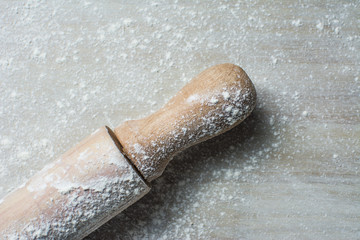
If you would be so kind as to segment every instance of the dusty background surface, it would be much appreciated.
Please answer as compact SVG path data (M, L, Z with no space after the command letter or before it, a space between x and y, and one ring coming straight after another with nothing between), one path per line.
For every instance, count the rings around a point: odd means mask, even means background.
M358 1L251 1L247 2L223 1L175 2L115 1L8 1L0 0L0 197L4 196L62 153L102 125L114 127L123 121L143 117L157 110L194 76L211 65L228 62L242 66L253 81L258 91L258 105L251 117L232 131L188 150L174 159L161 178L153 182L153 189L148 195L88 237L88 239L352 239L360 238L360 43L360 9Z

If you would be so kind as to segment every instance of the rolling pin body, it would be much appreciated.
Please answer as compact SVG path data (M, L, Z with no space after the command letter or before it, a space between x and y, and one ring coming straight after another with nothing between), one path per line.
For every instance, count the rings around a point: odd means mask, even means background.
M149 186L120 152L117 144L112 137L106 127L102 127L64 154L54 162L50 164L30 179L27 183L5 198L0 207L0 239L52 239L81 239L139 199L150 190Z
M8 195L0 203L0 239L81 239L139 199L150 190L149 182L160 176L173 156L186 148L220 134L236 126L250 114L255 107L256 99L255 88L246 73L238 66L231 64L220 64L207 69L192 80L183 88L161 109L148 117L138 120L125 122L116 128L114 134L108 127L103 127L84 140L53 163L47 166L24 185Z

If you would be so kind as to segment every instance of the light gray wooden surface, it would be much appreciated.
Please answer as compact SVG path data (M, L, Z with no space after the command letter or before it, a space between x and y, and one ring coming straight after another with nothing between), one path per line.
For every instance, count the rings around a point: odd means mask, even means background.
M196 74L213 64L229 62L242 66L253 81L258 91L258 105L253 114L242 124L228 133L194 147L173 159L161 179L154 181L152 192L87 238L90 239L360 239L360 53L360 9L358 1L199 1L157 2L131 1L81 1L77 2L53 1L2 1L0 3L0 198L13 189L69 148L96 129L104 124L114 127L124 120L146 116L160 107Z

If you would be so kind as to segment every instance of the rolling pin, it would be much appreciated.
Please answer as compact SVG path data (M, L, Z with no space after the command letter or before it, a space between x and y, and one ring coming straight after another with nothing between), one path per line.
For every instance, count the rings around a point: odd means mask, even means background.
M0 203L0 239L81 239L148 193L150 189L150 182L160 176L173 156L186 148L220 134L234 127L244 120L254 109L256 102L256 92L253 84L245 72L238 66L231 64L220 64L203 71L186 85L162 108L148 117L139 120L127 121L120 125L113 131L106 126L99 129L64 154L54 162L46 166L23 185L5 197Z

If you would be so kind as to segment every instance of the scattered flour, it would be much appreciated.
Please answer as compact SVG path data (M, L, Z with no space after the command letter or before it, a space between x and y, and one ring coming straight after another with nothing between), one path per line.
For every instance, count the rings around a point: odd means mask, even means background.
M296 19L298 20L292 20L291 23L293 26L298 27L302 25L302 23L301 19Z
M198 94L195 94L191 95L191 96L187 98L187 102L189 103L200 100L201 98Z
M230 96L229 92L222 92L222 97L223 95L224 100L228 100L230 97Z
M0 237L19 239L38 239L51 237L57 239L80 239L85 236L84 234L95 229L112 217L119 213L148 192L150 188L121 154L104 127L100 131L81 142L76 150L72 150L54 163L50 164L32 178L22 187L17 190L25 192L30 198L26 199L31 203L27 209L27 214L15 220L5 229L0 229ZM42 197L44 194L51 195L50 199ZM37 206L42 206L39 214ZM79 169L75 166L81 166L85 169ZM8 202L5 204L13 204Z
M358 201L359 171L359 65L358 1L225 1L199 1L198 5L181 2L122 3L114 1L50 1L0 1L1 12L0 17L0 199L51 161L102 125L114 123L113 127L125 120L143 117L156 110L197 73L205 68L218 63L233 62L243 67L255 83L258 93L258 102L254 113L241 125L225 135L192 148L174 159L162 177L153 183L153 191L134 206L128 209L86 239L207 239L211 238L246 239L332 239L353 239L358 233L359 206ZM18 158L17 154L26 151L31 156L24 160ZM48 138L46 146L36 143ZM243 110L234 108L232 112L237 115ZM273 65L271 55L279 60ZM308 117L303 117L304 108L309 113ZM35 229L39 237L42 228ZM136 46L130 45L134 40L138 41ZM44 227L43 232L51 231Z
M218 103L219 100L217 98L213 97L209 100L209 103L213 104L213 105L217 103Z

